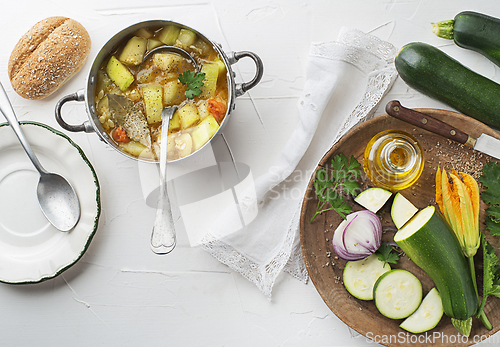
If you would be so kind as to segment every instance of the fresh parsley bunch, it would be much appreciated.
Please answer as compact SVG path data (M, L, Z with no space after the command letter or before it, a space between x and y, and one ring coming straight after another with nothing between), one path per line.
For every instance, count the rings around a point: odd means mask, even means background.
M500 298L500 271L499 260L495 253L495 249L486 239L484 234L481 234L481 241L483 249L483 291L482 298L476 317L481 319L484 325L488 330L492 330L492 326L485 314L484 309L488 296L495 296Z
M342 190L349 194L356 196L360 186L357 180L360 175L360 163L352 156L348 160L342 152L333 158L331 164L331 168L330 175L324 167L316 171L316 178L313 184L318 201L317 209L310 222L312 222L317 215L330 210L335 210L341 217L345 219L346 215L352 212L352 207L343 201Z
M481 176L479 180L486 189L481 194L482 200L489 205L486 210L486 227L492 236L500 235L500 165L493 162L491 162L484 165Z
M495 236L500 235L500 165L493 162L485 164L479 181L484 185L485 189L481 194L481 199L488 204L486 211L486 229L490 230L490 235ZM481 234L481 241L483 249L483 293L481 302L476 317L480 318L486 328L491 330L492 326L485 314L484 307L488 296L495 296L500 298L500 271L499 260L495 253L495 249L486 239L484 234Z

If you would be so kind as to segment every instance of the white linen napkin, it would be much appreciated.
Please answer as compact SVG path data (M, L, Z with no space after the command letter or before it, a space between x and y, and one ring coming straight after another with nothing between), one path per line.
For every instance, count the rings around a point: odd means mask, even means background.
M248 219L248 223L234 232L224 234L221 230L228 230L228 225L242 222L232 217L235 213L223 213L209 229L200 245L213 256L257 285L261 292L270 298L275 279L283 270L306 283L308 276L300 249L299 223L301 203L308 183L319 161L327 150L354 125L371 117L376 106L391 87L397 76L393 63L396 50L393 45L378 38L355 29L342 28L337 41L316 43L311 45L306 73L306 82L298 104L300 120L278 159L268 171L236 194L243 221Z

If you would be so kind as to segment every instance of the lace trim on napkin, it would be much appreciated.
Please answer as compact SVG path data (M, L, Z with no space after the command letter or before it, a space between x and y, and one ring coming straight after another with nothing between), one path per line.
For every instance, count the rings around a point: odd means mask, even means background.
M368 120L373 116L376 107L395 81L397 76L397 71L394 69L386 69L369 75L366 89L362 101L358 104L345 121L341 127L333 143L334 144L354 126L361 122Z
M201 247L222 263L239 273L258 287L260 291L270 299L275 279L289 261L295 234L295 229L289 228L281 249L278 254L265 265L261 265L252 260L217 238L210 234L205 235L201 243Z
M337 41L344 44L362 49L388 62L389 63L393 61L396 54L397 50L391 43L384 41L375 36L370 35L363 32L357 29L343 27L340 31Z
M374 36L368 35L356 29L342 28L337 41L316 43L311 44L310 55L324 58L332 60L344 61L355 66L364 72L368 74L373 71L385 69L392 65L393 60L396 53L396 49L393 45Z
M295 237L294 242L292 248L290 257L284 268L284 272L285 271L297 279L307 284L309 277L302 253L299 230L300 220L301 204L299 204L294 215L292 222L290 226L290 230L295 231Z

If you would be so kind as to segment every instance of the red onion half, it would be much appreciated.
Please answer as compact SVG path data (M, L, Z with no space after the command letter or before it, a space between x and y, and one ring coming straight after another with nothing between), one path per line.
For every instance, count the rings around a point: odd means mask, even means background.
M347 215L345 220L338 226L334 233L333 240L333 248L337 255L341 258L348 261L363 259L378 250L381 244L382 230L381 222L378 216L374 213L368 210L362 210Z

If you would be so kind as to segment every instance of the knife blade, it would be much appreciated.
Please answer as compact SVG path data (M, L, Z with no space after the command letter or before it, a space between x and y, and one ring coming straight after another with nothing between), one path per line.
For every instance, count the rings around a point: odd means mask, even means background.
M483 133L477 138L473 137L461 130L428 115L422 113L402 106L398 100L392 100L386 106L386 112L391 116L421 128L449 139L468 146L478 151L486 154L497 159L500 159L500 140Z

